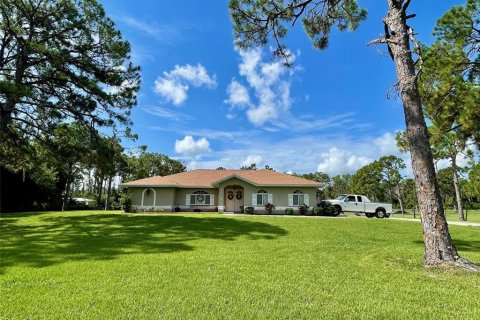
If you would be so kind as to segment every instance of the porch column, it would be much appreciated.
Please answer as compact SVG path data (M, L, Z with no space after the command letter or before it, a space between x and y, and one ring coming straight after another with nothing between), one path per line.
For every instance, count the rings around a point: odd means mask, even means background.
M218 200L218 211L219 213L223 213L225 208L224 203L224 188L219 187L218 197L217 202Z

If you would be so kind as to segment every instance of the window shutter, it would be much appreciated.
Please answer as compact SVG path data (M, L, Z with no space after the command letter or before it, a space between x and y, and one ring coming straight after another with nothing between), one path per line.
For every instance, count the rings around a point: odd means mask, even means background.
M273 204L273 195L272 194L268 194L268 202L272 204Z
M288 206L293 206L293 194L288 194Z
M257 194L255 193L253 194L252 195L252 206L256 206L257 204Z
M187 194L186 197L186 205L190 205L190 194Z
M210 195L210 205L214 205L214 195Z
M309 201L309 194L304 194L304 204L308 206L310 206Z

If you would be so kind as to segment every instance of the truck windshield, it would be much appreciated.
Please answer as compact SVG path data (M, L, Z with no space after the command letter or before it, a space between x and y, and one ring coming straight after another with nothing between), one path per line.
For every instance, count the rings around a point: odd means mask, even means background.
M341 201L345 199L346 195L341 195L335 200L337 200Z

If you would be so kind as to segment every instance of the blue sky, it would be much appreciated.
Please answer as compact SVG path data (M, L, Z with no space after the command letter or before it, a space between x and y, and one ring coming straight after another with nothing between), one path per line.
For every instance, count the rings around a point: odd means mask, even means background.
M286 43L295 56L294 67L288 69L272 59L270 48L242 51L235 48L227 1L215 0L197 1L101 0L108 15L115 21L124 38L132 44L133 61L142 67L142 83L137 106L132 112L133 130L140 136L135 145L147 145L148 151L163 153L186 162L188 169L220 167L235 168L253 163L260 167L267 165L281 171L302 173L320 171L333 175L354 172L363 165L388 154L400 155L395 145L394 134L405 127L401 102L394 98L388 99L387 95L395 79L394 65L382 47L366 47L367 42L378 37L383 29L382 20L386 12L386 1L372 0L358 1L368 12L368 18L356 32L335 32L331 35L329 48L324 51L315 50L300 25L290 31ZM436 21L450 7L464 1L433 1L413 0L410 11L418 15L411 22L421 42L432 42L432 31ZM408 156L402 155L409 164Z

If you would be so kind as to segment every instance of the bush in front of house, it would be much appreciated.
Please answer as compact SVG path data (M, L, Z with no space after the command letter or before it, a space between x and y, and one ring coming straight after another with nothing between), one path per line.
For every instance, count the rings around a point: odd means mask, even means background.
M120 198L120 200L121 208L127 213L133 213L132 210L132 200L129 194L127 193L123 193Z
M310 207L304 204L303 204L299 206L299 213L303 215L306 215L308 212L308 208Z
M254 212L254 207L245 207L244 210L245 213L248 214L253 214Z
M266 211L267 214L272 214L273 210L275 209L275 205L267 202L268 203L265 203L264 207Z
M286 208L285 210L285 214L288 215L293 215L294 213L294 209L292 208Z

